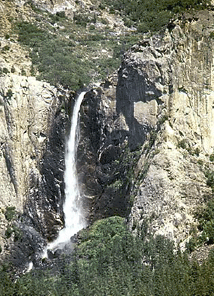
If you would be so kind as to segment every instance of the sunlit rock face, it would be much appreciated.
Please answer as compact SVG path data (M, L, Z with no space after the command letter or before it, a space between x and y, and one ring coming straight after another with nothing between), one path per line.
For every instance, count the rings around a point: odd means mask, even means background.
M131 132L130 139L135 144L139 142L143 143L147 137L146 132L153 129L153 143L150 131L150 141L146 141L145 145L149 146L150 152L144 147L144 152L139 161L137 171L140 184L138 190L130 216L132 228L148 219L151 231L156 234L163 234L184 245L195 222L194 213L197 207L203 204L204 200L211 195L211 189L207 187L204 172L207 168L212 169L212 165L209 161L209 155L213 152L214 144L214 114L213 103L214 99L213 62L213 41L211 37L214 31L211 25L213 18L213 13L201 12L196 16L183 23L178 21L170 28L161 34L145 40L125 54L124 60L120 69L117 90L117 112L123 114ZM146 174L140 177L143 168L146 168Z
M28 252L32 253L32 244L38 253L39 247L36 242L40 242L40 249L46 240L54 238L58 230L62 225L63 221L62 210L62 205L64 197L64 183L63 179L64 167L65 136L68 119L61 107L65 105L66 95L47 83L38 81L33 77L27 77L10 74L0 77L0 139L1 147L0 168L1 190L3 197L0 202L2 223L1 224L1 245L6 253L14 239L14 232L10 238L6 238L4 234L9 222L3 214L8 207L14 207L17 213L16 218L16 226L20 228L22 233L22 237L21 242L17 241L16 244L22 244L22 249L21 254L16 255L17 260L22 260L22 254L27 260Z
M127 123L135 127L136 138L141 138L143 128L154 127L158 120L158 116L161 112L166 111L167 115L174 118L174 125L182 125L182 133L187 133L188 137L200 144L207 153L211 152L214 145L213 122L214 118L213 101L213 76L212 69L213 61L212 48L213 42L210 36L212 29L209 29L210 19L210 14L202 15L203 23L193 20L183 25L176 24L171 32L168 30L162 34L143 41L138 45L134 46L132 50L126 54L119 72L119 80L117 90L117 111L125 116ZM197 139L197 133L202 134L202 139ZM202 29L206 26L206 30Z
M42 9L44 9L52 13L56 13L59 12L64 11L67 16L72 18L73 16L73 12L82 8L83 9L87 8L87 6L92 5L90 0L86 0L75 2L77 1L71 0L32 0L32 3L38 7ZM18 0L16 0L19 2L22 2Z
M51 12L51 13L55 13L57 12L75 8L75 1L71 0L33 0L33 3L39 7L47 10Z

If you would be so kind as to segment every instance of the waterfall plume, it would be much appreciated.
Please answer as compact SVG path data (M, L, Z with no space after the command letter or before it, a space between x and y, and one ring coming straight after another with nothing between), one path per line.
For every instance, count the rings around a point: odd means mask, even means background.
M65 201L63 206L65 226L60 232L56 240L49 244L47 246L43 254L43 258L47 256L47 250L51 250L58 249L62 248L70 239L73 235L86 226L82 212L80 191L78 181L76 167L76 151L78 143L77 142L77 137L78 117L81 104L83 99L86 92L82 92L78 97L75 103L72 116L70 134L68 139L66 152L65 155L65 172L64 176L65 186Z

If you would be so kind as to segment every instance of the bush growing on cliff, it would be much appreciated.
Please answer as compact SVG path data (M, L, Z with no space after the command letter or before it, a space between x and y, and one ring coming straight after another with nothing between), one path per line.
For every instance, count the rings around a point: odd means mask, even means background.
M209 158L211 162L214 162L214 153L212 153Z
M214 171L207 171L206 170L205 175L207 179L207 185L211 187L214 192Z
M13 206L9 207L6 207L6 210L4 214L6 219L9 221L13 220L16 214L16 208Z
M198 219L199 225L198 227L201 232L202 230L201 240L206 242L209 244L214 244L214 201L212 198L207 204L205 208L203 208L196 213L196 218Z

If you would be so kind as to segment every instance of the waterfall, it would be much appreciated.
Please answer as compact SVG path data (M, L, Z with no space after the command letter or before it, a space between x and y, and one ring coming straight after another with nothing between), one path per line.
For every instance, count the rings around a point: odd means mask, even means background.
M76 154L77 142L76 144L77 137L78 117L81 104L83 99L86 92L82 92L78 97L75 103L71 123L71 128L69 138L67 144L67 149L65 157L65 172L64 176L65 186L65 201L63 207L65 223L65 227L60 231L58 236L56 240L52 243L48 244L43 254L43 257L47 257L47 250L52 250L62 248L70 239L73 235L86 226L82 212L79 187L76 169Z

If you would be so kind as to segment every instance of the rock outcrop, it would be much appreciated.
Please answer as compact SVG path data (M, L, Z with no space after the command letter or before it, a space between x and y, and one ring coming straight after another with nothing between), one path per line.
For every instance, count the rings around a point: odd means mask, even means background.
M168 30L161 36L153 37L134 48L126 56L121 70L122 91L128 87L129 80L133 78L133 71L139 73L138 77L144 80L143 90L136 89L136 93L141 95L135 96L129 92L120 97L120 101L128 100L133 107L134 117L141 126L145 124L154 129L155 137L153 145L151 145L149 154L144 153L138 164L138 169L142 170L141 166L147 164L148 168L146 176L140 184L131 214L132 226L135 220L139 222L147 218L151 223L152 232L167 235L178 243L183 243L189 237L190 231L195 222L194 214L198 206L202 204L208 196L212 195L211 189L207 186L204 171L213 169L208 157L213 151L214 146L213 73L213 43L212 36L213 32L210 22L213 17L212 13L202 12L187 21L175 23L172 31ZM142 116L139 118L139 108L143 108ZM128 77L122 76L124 72L128 72ZM119 94L122 92L119 85Z
M213 18L213 12L202 11L198 13L193 17L186 15L183 20L179 20L169 25L167 29L155 36L144 39L125 54L117 76L111 81L107 81L97 90L97 94L92 94L93 99L85 102L86 106L82 106L88 123L83 121L83 127L88 125L84 140L89 139L92 157L90 177L98 183L96 194L90 196L94 199L91 213L94 219L114 214L129 216L130 226L133 230L147 220L150 226L150 231L154 234L163 234L184 246L190 235L191 230L196 223L194 214L198 206L203 205L204 201L212 196L212 191L207 185L204 171L213 169L213 165L208 158L214 147L214 113L213 104L214 100L213 85L213 29L211 25ZM133 175L126 179L127 173L133 170ZM84 188L85 192L90 195L89 188ZM128 213L127 206L129 210L133 201L130 216ZM125 167L128 160L129 170Z

